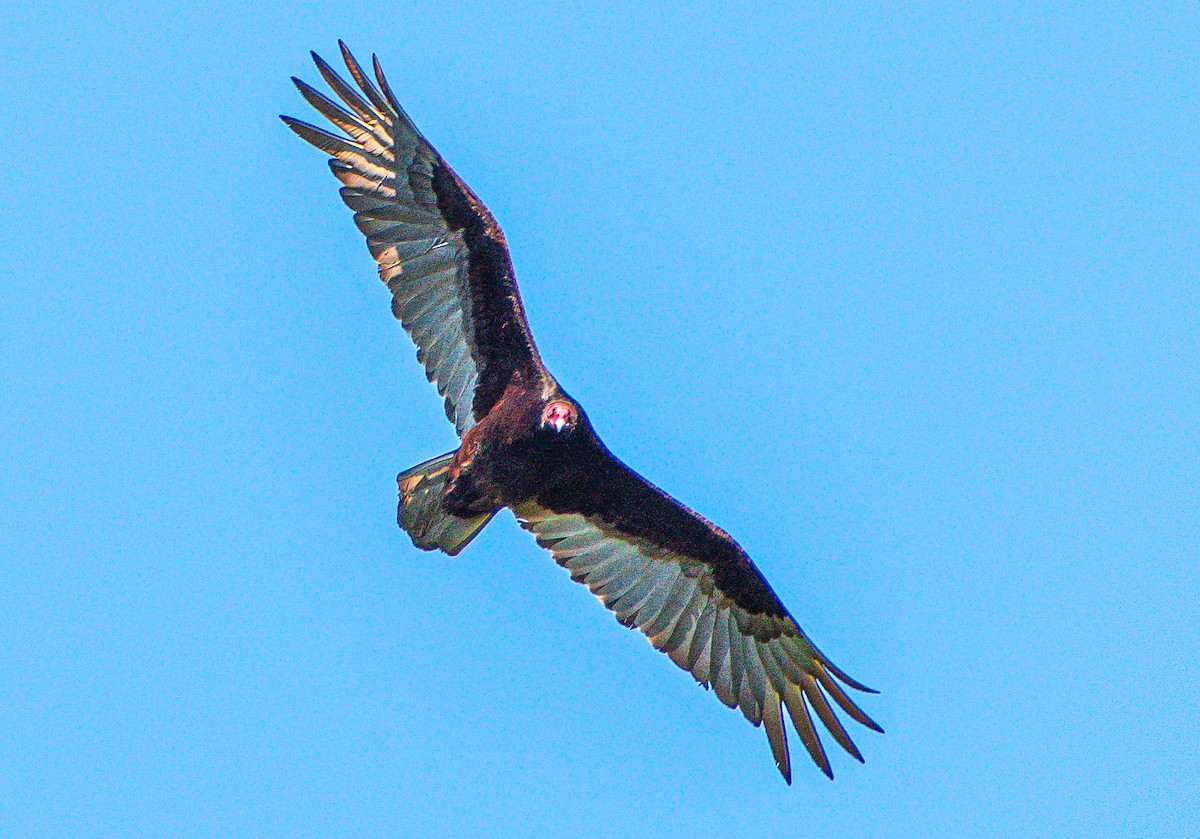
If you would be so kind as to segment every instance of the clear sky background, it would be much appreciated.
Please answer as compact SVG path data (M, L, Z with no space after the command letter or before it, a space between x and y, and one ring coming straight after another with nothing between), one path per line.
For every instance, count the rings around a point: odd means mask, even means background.
M0 831L4 836L1181 836L1196 830L1200 785L1200 5L795 4L633 6L370 2L261 5L6 3L0 15L0 111L7 159L0 215ZM889 733L856 732L866 766L834 753L835 783L810 766L793 736L794 787L779 780L764 737L614 619L503 514L460 558L417 552L395 525L395 473L456 443L320 154L290 134L276 115L312 116L287 77L319 81L307 49L335 58L338 36L366 58L377 50L408 112L504 225L542 356L622 459L738 537L815 640L850 674L883 691L862 703Z

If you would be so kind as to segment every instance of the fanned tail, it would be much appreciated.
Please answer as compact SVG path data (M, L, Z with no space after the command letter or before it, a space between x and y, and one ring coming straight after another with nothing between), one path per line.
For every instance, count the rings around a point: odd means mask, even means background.
M449 471L455 452L450 452L407 470L398 476L399 496L398 525L409 534L415 546L424 550L439 549L450 555L457 555L494 516L494 511L467 518L463 518L444 512L441 502Z

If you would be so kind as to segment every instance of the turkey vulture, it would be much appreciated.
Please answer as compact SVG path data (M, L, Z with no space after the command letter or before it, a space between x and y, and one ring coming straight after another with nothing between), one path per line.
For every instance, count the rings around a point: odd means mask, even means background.
M863 760L829 702L874 731L883 731L849 697L842 686L875 693L842 672L809 640L742 548L731 537L624 465L602 443L581 406L564 391L541 361L526 320L505 238L492 214L413 125L390 88L375 58L373 82L339 41L355 89L314 52L313 60L340 103L293 77L302 96L344 134L336 134L286 116L281 118L298 136L331 156L329 164L392 296L392 311L419 348L417 357L445 400L446 413L462 441L459 448L400 474L398 522L418 548L458 554L500 509L507 506L574 580L586 584L623 625L640 629L654 646L757 727L763 724L777 768L792 783L784 709L816 765L832 779L831 767L811 717L812 710L834 738L854 759Z

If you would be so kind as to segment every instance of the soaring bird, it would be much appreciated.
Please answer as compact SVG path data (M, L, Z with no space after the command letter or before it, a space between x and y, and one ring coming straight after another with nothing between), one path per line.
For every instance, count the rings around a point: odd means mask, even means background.
M872 731L883 730L850 699L843 686L875 694L837 668L809 639L743 549L730 536L620 462L602 442L580 404L567 394L541 361L524 312L504 234L487 208L416 128L399 103L373 56L374 82L340 41L343 60L357 90L313 52L313 61L340 103L293 77L301 94L341 135L286 116L281 118L298 136L330 156L329 165L392 295L392 312L418 347L417 357L445 401L445 411L460 437L460 448L400 473L398 523L418 548L458 554L501 508L508 507L574 580L585 584L624 626L639 629L655 647L766 734L777 767L789 785L792 779L784 711L814 762L831 779L832 771L810 711L852 757L863 760L830 703Z

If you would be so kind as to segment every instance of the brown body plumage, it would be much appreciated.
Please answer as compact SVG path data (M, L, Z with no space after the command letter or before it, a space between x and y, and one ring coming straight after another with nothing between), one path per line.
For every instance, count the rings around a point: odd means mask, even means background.
M302 95L346 135L340 136L284 116L284 121L301 137L331 155L331 167L393 297L393 312L418 345L418 358L445 399L447 413L462 439L458 449L400 474L398 521L418 547L458 554L499 509L507 507L570 574L596 594L623 625L640 629L652 644L755 725L764 725L778 769L790 783L790 761L783 715L785 710L814 762L832 778L830 765L810 716L810 709L851 756L863 760L828 701L865 726L881 731L848 697L842 686L870 691L838 670L808 639L747 555L730 536L629 469L604 446L581 407L565 393L540 360L524 314L504 236L488 210L421 135L399 105L375 60L375 86L342 44L344 59L357 91L314 54L319 71L341 100L338 104L297 79Z

